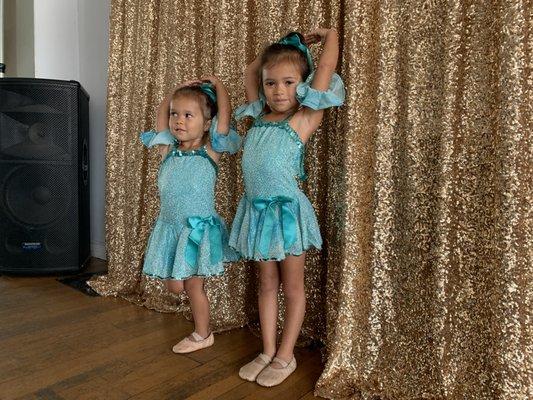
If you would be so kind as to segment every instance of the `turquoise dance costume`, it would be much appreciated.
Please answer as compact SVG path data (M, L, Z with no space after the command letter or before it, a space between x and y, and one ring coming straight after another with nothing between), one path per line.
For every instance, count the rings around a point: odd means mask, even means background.
M245 139L242 161L245 189L245 193L240 202L233 223L229 241L229 245L241 254L244 258L254 260L282 260L288 255L299 255L313 247L321 250L322 240L314 209L305 194L299 189L297 179L306 179L303 168L305 147L299 136L289 125L289 119L277 122L272 122L262 119L266 103L264 95L260 92L260 98L255 102L239 107L235 113L236 119L241 119L247 116L254 118L254 122ZM309 77L297 87L297 100L302 105L316 110L343 105L345 94L343 82L337 74L333 74L328 91L319 91L310 87L314 74L312 72ZM305 47L307 59L311 62L309 51L298 39L296 46L301 50Z
M145 146L150 147L160 144L173 146L160 165L158 176L158 185L160 196L160 213L153 228L146 249L143 270L144 274L161 279L174 279L183 280L194 276L205 277L221 275L224 271L223 263L239 260L237 253L228 246L228 232L225 222L215 211L215 184L218 167L208 154L205 145L198 149L189 151L179 150L177 141L167 130L159 133L152 132L141 133L141 140ZM232 154L240 150L241 138L232 127L226 136L216 132L217 116L212 121L210 132L212 149L218 152L228 152Z

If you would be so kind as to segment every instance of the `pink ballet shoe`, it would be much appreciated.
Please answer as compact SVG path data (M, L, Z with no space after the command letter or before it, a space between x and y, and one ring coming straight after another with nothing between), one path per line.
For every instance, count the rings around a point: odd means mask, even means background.
M268 366L272 359L273 358L261 352L257 357L239 369L239 376L243 379L251 382L255 381L258 375L264 368Z
M193 340L188 336L183 339L174 346L173 345L172 351L175 353L182 354L189 353L205 348L212 346L214 342L214 336L212 332L205 338L203 338L194 331L191 335L194 340Z
M296 369L297 365L296 361L294 357L292 359L289 363L277 357L272 360L272 363L276 362L280 364L283 368L273 368L271 364L262 370L257 377L256 381L260 386L270 387L278 385L286 379Z

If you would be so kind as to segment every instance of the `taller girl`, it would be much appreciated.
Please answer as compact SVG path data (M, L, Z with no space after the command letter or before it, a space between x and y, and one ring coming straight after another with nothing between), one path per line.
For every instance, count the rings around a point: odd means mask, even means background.
M344 98L344 86L339 76L334 73L338 57L338 37L335 29L320 29L304 36L294 32L267 47L246 69L245 82L247 104L236 109L237 120L247 116L254 118L254 122L246 136L242 160L245 188L245 194L241 200L233 224L229 244L246 258L258 261L260 281L258 302L263 345L263 352L239 370L240 377L264 386L275 386L285 379L297 368L293 352L305 314L304 267L306 250L313 248L321 249L322 241L313 207L303 192L299 189L297 179L305 179L303 168L305 144L321 123L325 108L342 105ZM284 292L286 314L280 346L277 347L278 294L280 281ZM323 41L325 47L315 70L307 44Z

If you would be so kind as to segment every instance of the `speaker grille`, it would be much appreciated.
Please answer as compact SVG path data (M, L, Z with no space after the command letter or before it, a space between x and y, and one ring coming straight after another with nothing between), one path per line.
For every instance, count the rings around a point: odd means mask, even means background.
M76 93L56 85L21 85L17 83L10 84L4 84L0 90L0 131L10 133L0 136L0 160L28 160L75 161L75 152L72 150L77 148L77 136L71 133L77 131L77 106Z
M35 79L5 78L0 80L0 226L0 271L39 273L79 269L89 256L89 196L87 155L82 157L88 142L88 97L78 82Z
M6 214L14 221L28 227L40 227L56 223L69 210L73 192L72 184L76 179L71 168L67 168L63 166L55 166L25 165L10 169L2 192L5 196Z

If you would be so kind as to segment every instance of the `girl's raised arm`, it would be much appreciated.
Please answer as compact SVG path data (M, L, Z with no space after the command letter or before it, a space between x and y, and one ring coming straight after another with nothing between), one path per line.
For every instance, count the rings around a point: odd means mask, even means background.
M321 92L327 91L336 68L339 53L338 36L335 29L318 29L305 35L304 38L307 45L324 41L324 47L316 68L314 74L310 87ZM291 121L291 125L298 133L303 142L306 143L314 132L319 127L323 117L324 109L315 109L307 107L303 107L295 116Z
M207 81L213 84L216 92L218 115L218 119L217 132L221 134L226 134L229 132L231 117L231 105L229 95L227 90L221 80L215 76L210 76L202 78L203 81Z
M260 70L260 58L258 55L251 64L248 65L245 71L244 78L245 89L246 95L246 99L247 103L251 103L259 99Z
M172 93L165 97L158 107L157 112L156 126L156 130L159 132L163 131L169 128L170 104L172 96Z
M221 153L226 152L233 154L238 151L241 146L242 140L234 128L231 124L231 107L230 98L227 90L222 81L215 76L204 77L203 80L211 83L214 87L216 92L217 110L217 115L212 119L210 129L209 128L211 140L208 147L208 151L212 151L211 157L217 162L219 160Z
M169 129L170 103L172 98L172 93L165 97L158 107L156 121L156 129L159 133L168 129ZM167 154L171 146L162 144L157 146L158 152L163 160Z
M303 36L307 44L316 43L322 41L324 42L324 48L317 65L311 87L317 90L324 91L328 89L332 76L335 71L337 65L339 48L338 37L337 33L335 29L318 29Z

